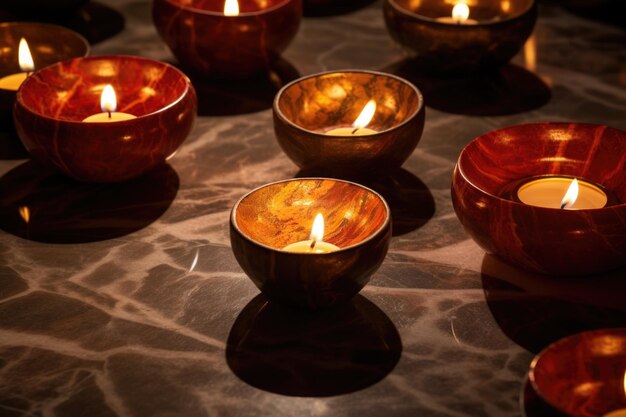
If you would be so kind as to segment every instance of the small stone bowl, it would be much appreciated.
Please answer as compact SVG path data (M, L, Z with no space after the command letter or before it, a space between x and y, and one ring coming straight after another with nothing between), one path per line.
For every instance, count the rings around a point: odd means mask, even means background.
M387 28L392 38L406 50L422 72L459 72L464 73L488 69L500 66L508 62L521 48L532 32L537 18L537 8L535 0L502 0L458 1L469 5L470 11L469 18L476 20L474 24L445 23L436 19L450 18L452 9L456 2L449 0L424 0L420 1L404 0L384 0L384 16Z
M378 193L358 184L341 180L321 178L303 178L276 182L259 187L242 197L233 207L230 219L230 232L232 249L239 264L259 289L271 299L310 309L318 309L347 301L359 292L385 259L391 236L390 209L385 201ZM323 213L326 230L323 241L339 246L339 250L327 253L292 253L282 249L289 244L309 239L312 223L317 213Z
M373 71L345 70L346 71L318 73L295 80L281 89L274 100L273 113L275 134L279 144L288 157L300 168L325 175L342 177L365 176L397 169L407 160L420 141L424 126L425 110L421 93L413 84L397 76ZM350 126L370 99L375 100L378 106L372 121L366 126L379 132L368 136L329 136L324 133L332 128Z
M271 65L289 45L297 33L302 15L302 0L267 0L262 2L253 0L239 0L240 15L227 17L224 13L225 0L154 0L153 5L153 20L160 35L182 65L204 76L218 78L245 78L255 73L269 70Z
M87 56L90 50L89 44L85 38L73 31L63 27L51 24L19 22L0 23L0 78L16 73L21 73L18 58L18 48L21 37L27 41L35 66L35 71L57 62L72 58ZM12 121L12 110L16 95L16 91L12 90L0 89L0 121L4 125L9 125Z
M21 140L34 158L61 171L74 179L85 182L117 182L135 177L161 164L177 150L189 133L196 116L197 101L196 94L188 78L176 68L161 62L138 57L114 55L72 59L44 68L27 79L18 92L14 112L15 125ZM82 121L88 116L101 113L100 94L106 84L112 84L117 94L117 111L136 115L135 119L106 123L88 123Z
M467 145L460 154L452 179L452 202L458 218L471 237L484 249L523 269L550 275L582 275L602 272L626 265L626 173L624 169L624 156L626 152L626 132L604 126L574 123L533 123L509 127L482 135ZM602 187L608 196L609 203L602 208L571 210L533 206L522 203L511 195L511 185L536 176L560 175L584 179Z
M530 368L529 379L534 389L541 398L557 410L574 417L616 417L623 414L612 413L619 410L626 414L626 394L625 390L626 364L626 328L621 328L588 331L566 337L550 345L535 357Z

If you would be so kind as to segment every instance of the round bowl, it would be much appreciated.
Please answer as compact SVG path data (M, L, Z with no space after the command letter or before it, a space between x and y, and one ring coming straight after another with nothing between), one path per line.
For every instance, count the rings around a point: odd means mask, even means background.
M626 172L624 168L624 155L626 151L626 132L604 126L572 123L533 123L509 127L482 135L466 146L461 153L454 171L452 182L452 200L457 216L470 236L484 249L523 269L550 275L580 275L598 273L626 265L626 185ZM604 187L607 193L615 198L616 203L602 208L577 210L565 210L527 205L513 199L509 193L511 185L526 179L545 175L560 175L581 178Z
M117 182L135 177L161 164L177 150L189 133L196 115L197 101L195 92L188 78L176 68L161 62L138 57L116 55L73 59L44 68L27 79L18 92L14 112L15 125L22 142L34 158L80 181L89 182ZM136 115L135 119L106 123L88 123L82 121L88 116L101 113L100 94L106 84L112 84L117 94L117 111Z
M233 207L230 219L230 232L232 249L241 267L259 289L271 299L310 309L326 307L349 300L361 290L381 264L387 253L391 235L390 209L384 199L377 193L363 186L347 181L322 178L303 178L282 181L264 185L243 196ZM323 214L327 226L323 241L339 246L339 250L327 253L295 253L282 250L289 244L309 239L312 222L318 212Z
M412 153L421 138L424 126L425 110L421 93L413 84L397 76L373 71L345 70L346 71L318 73L295 80L281 89L274 100L273 113L275 134L279 144L288 157L302 169L318 172L325 175L345 177L367 175L380 170L394 170L400 167ZM365 136L331 136L324 134L329 128L351 126L367 102L372 99L377 103L376 113L367 127L374 129L377 133Z
M30 51L35 65L35 70L42 68L57 62L72 58L87 56L90 50L89 44L85 38L73 31L60 26L50 24L21 22L0 23L0 78L12 74L21 72L18 60L18 48L21 37L28 42ZM15 101L16 91L12 90L0 89L0 122L10 124L12 120L12 108Z
M153 19L159 34L182 65L203 75L220 78L244 78L261 71L267 71L271 65L287 47L296 35L302 16L302 0L268 0L261 2L253 0L239 0L240 14L236 16L225 16L223 12L225 0L154 0L153 5Z
M574 417L608 417L612 411L621 410L626 414L626 329L622 328L589 331L566 337L552 344L535 357L530 368L529 379L535 391L549 404L556 409Z
M409 55L423 72L462 72L477 71L500 66L508 62L521 48L532 32L537 18L537 8L535 0L494 0L464 1L469 5L470 13L469 18L478 21L473 24L444 23L436 19L450 17L455 1L429 0L416 1L408 0L384 0L384 16L387 29L393 39L407 51Z

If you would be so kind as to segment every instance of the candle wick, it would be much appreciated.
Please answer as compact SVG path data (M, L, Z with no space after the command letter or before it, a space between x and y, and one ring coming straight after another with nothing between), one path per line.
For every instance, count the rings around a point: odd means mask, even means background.
M111 116L111 111L108 111L108 118L111 119L112 115Z
M315 239L313 239L311 245L310 244L310 249L314 249L315 246L317 242Z
M33 72L28 72L27 70L27 78L31 76Z
M560 209L564 209L567 204L567 202L562 202L560 205Z
M350 133L352 134L354 134L361 128L357 127Z

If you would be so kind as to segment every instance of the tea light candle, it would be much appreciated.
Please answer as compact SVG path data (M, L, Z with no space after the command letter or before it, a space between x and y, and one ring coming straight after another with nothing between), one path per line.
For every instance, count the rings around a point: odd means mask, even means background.
M99 113L88 117L83 120L83 122L96 123L102 123L119 121L128 120L136 118L134 115L115 111L117 107L117 101L115 91L111 85L107 84L104 88L101 95L101 108L103 113Z
M293 243L286 246L282 249L285 251L297 253L317 253L315 254L333 252L338 250L341 248L327 242L323 242L324 228L324 220L322 214L318 213L314 220L311 232L310 239Z
M237 0L226 0L224 4L224 15L227 16L238 16L239 14L239 5Z
M9 75L2 78L0 78L0 89L15 91L19 89L24 80L34 71L34 62L27 43L25 39L21 37L18 52L18 60L20 68L24 72Z
M442 23L461 24L470 25L474 25L478 24L478 21L473 19L469 19L470 10L468 5L464 3L458 3L453 7L451 17L448 16L436 18L435 20Z
M565 209L589 209L602 208L607 204L608 198L605 192L599 187L587 181L578 179L572 179L567 177L553 176L551 177L543 178L532 180L520 186L517 192L517 196L522 203L539 207Z
M366 127L372 119L376 111L376 104L375 100L369 100L357 118L353 123L351 128L349 127L334 128L325 132L326 135L333 136L366 136L378 133L377 131Z

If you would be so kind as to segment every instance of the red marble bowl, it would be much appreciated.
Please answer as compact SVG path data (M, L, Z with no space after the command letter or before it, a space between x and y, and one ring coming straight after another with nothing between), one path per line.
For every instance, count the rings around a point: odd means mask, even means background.
M442 17L450 17L455 1L433 0L384 0L384 15L387 29L393 39L405 49L423 72L463 72L483 70L505 64L518 52L532 32L537 18L537 7L534 0L492 0L468 1L470 12L469 18L477 20L478 24L471 25L467 24L443 23L435 19Z
M0 78L12 74L21 72L18 60L18 48L21 37L25 38L29 45L29 49L35 64L35 70L42 68L57 62L76 57L82 57L88 55L90 49L89 44L85 38L73 31L60 26L41 23L13 22L0 23ZM0 122L10 124L12 119L11 114L16 95L16 91L0 89Z
M385 201L378 193L355 183L339 180L320 178L303 178L281 181L262 186L243 196L233 207L230 220L230 233L232 249L239 264L259 289L271 299L310 309L316 309L347 301L359 292L385 259L391 236L390 209ZM324 241L338 246L340 250L328 253L293 253L282 250L286 245L309 239L312 223L317 213L322 213L325 220Z
M553 275L580 275L596 273L626 265L626 191L626 133L610 127L586 124L550 123L534 123L496 130L479 137L464 148L458 160L452 179L452 200L457 216L468 233L482 248L521 268L534 272ZM582 178L603 186L608 193L613 195L617 203L600 209L565 210L537 207L518 202L503 193L516 181L539 175L563 175Z
M626 396L624 382L626 371L626 328L616 328L584 332L564 338L554 343L536 356L531 365L529 379L534 389L548 404L570 416L579 417L602 417L615 410L626 409Z
M297 33L302 14L302 0L269 0L261 2L253 0L239 0L240 12L239 16L225 16L223 12L225 0L154 0L153 5L153 19L160 35L182 65L206 76L222 78L244 78L254 73L269 69L272 64L288 46Z
M343 71L320 73L300 78L282 88L276 96L273 107L274 129L279 144L288 157L302 169L330 176L348 177L372 175L397 169L408 159L420 141L424 126L425 110L421 93L413 84L397 76L373 71L347 70ZM366 136L329 136L324 133L331 128L350 126L370 99L374 99L377 104L376 113L367 127L378 131L378 133Z
M195 92L188 78L176 68L164 63L139 57L123 56L100 56L69 60L44 68L25 81L18 92L14 110L15 125L21 140L34 158L80 181L89 182L115 182L133 178L161 164L177 150L189 133L196 115L197 101ZM88 116L100 113L100 94L105 84L112 84L117 94L117 111L136 115L135 119L102 124L81 122Z

